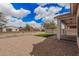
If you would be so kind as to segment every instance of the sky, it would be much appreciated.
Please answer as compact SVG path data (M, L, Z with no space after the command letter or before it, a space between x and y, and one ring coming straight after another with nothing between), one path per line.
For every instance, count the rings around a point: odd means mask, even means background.
M36 9L39 5L40 4L32 3L12 3L12 4L16 10L17 9L23 8L31 11L31 14L30 14L22 19L24 22L28 22L33 20L37 22L37 23L41 23L42 21L42 19L36 20L34 18L36 14L35 12L34 14L35 7ZM65 8L65 6L63 7L60 6L56 3L49 4L51 3L48 4L44 6L41 7L49 7L53 6L54 7L61 7L63 9L56 14L66 13L64 12L69 12L70 10Z
M2 12L7 16L8 14L8 17L5 17L11 20L9 20L7 25L15 25L16 26L17 24L17 27L23 26L21 27L25 26L25 23L30 23L28 24L32 23L35 24L39 24L39 25L44 23L45 21L50 22L54 21L54 17L57 15L59 15L65 13L70 12L70 5L68 4L60 3L62 4L58 3L13 3L9 4L0 4L0 6L1 10L0 8L1 12Z

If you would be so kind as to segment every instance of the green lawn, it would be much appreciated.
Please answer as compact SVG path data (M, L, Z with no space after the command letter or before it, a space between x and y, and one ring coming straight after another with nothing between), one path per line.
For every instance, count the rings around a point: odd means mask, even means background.
M35 36L44 37L54 36L56 34L44 32L39 32L35 34Z

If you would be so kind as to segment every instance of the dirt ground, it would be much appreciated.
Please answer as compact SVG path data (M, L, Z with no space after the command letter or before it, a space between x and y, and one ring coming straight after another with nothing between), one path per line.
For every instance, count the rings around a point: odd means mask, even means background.
M34 36L32 32L28 32L30 33L12 33L1 35L0 36L0 57L1 55L4 56L25 56L26 54L26 56L30 55L31 51L32 53L33 48L33 44L36 44L42 42L45 38L38 37Z
M31 55L38 56L79 56L79 50L77 46L76 42L69 40L70 41L66 40L62 39L64 40L57 40L55 36L52 36L47 38L42 42L34 45L33 50L31 53Z
M78 42L72 40L72 37L70 40L70 37L67 41L66 39L58 40L57 41L56 36L53 36L46 38L34 36L35 32L29 32L25 33L11 33L1 34L0 37L0 56L78 56L79 54L79 50L76 43ZM74 37L73 39L75 39Z

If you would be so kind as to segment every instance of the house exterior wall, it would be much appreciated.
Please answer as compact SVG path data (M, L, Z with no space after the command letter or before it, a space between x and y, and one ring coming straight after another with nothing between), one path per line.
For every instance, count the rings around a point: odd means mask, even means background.
M66 32L67 35L76 35L76 31L77 33L76 29L67 29Z
M4 29L3 27L2 32L7 32L5 27Z
M61 22L58 18L57 21L57 26L58 24L57 33L57 39L60 40L61 38Z
M79 49L79 3L78 5L77 16L76 16L77 28L77 45Z
M17 28L4 28L3 27L2 32L18 32L20 30Z

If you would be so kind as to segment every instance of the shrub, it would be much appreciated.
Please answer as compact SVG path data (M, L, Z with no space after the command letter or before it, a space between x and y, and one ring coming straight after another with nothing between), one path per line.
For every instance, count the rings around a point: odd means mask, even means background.
M36 33L35 36L46 37L52 36L56 34L44 32L38 32L40 33Z

